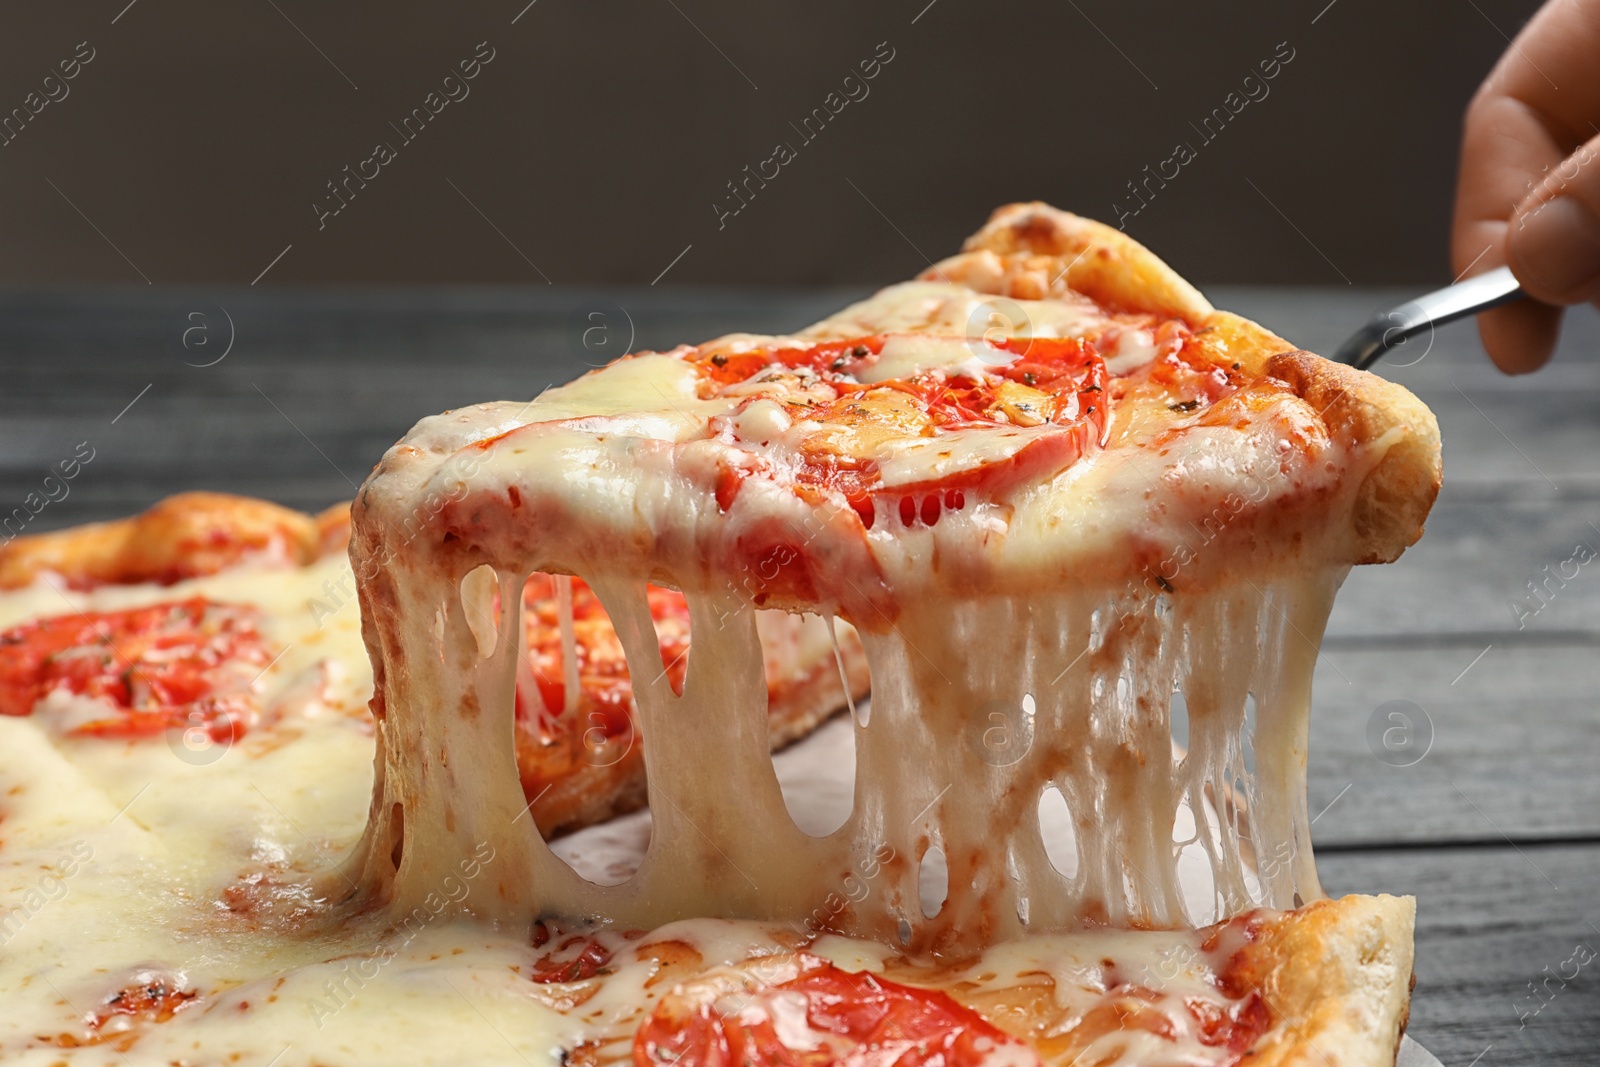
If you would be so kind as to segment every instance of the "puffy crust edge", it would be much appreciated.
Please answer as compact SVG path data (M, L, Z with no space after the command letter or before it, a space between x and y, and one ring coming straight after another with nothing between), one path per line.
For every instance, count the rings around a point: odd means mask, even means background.
M1317 413L1333 438L1354 452L1353 470L1366 469L1354 496L1352 525L1355 542L1351 561L1358 564L1391 562L1420 537L1442 481L1441 440L1437 421L1430 409L1402 385L1300 349L1250 320L1224 311L1214 311L1197 334L1217 363L1238 363L1245 372L1282 380Z
M1353 497L1351 563L1390 563L1418 539L1441 485L1440 433L1433 413L1407 389L1385 379L1308 353L1248 319L1214 308L1173 269L1138 242L1111 227L1038 202L1010 204L996 210L982 229L965 241L963 253L937 265L922 276L927 279L945 278L983 291L1018 299L1062 298L1077 292L1112 310L1176 316L1189 324L1218 364L1238 363L1245 372L1280 379L1317 411L1334 438L1352 450L1355 470L1366 469Z
M1355 564L1391 562L1419 538L1442 483L1441 436L1434 414L1407 389L1374 375L1298 350L1276 354L1266 361L1266 374L1285 381L1318 412L1336 438L1369 455L1371 464L1355 495L1352 523L1356 543Z
M1042 299L1079 292L1110 310L1151 313L1181 318L1193 326L1201 326L1213 310L1202 294L1146 247L1115 228L1038 202L1008 204L995 210L983 227L963 243L963 253L938 263L922 275L923 280L947 280L1018 299Z
M1284 916L1242 952L1242 976L1261 993L1278 1023L1243 1063L1256 1067L1392 1067L1408 1018L1413 973L1415 900L1411 897L1349 895L1337 900L1318 900Z
M150 582L166 583L213 574L253 559L303 567L330 552L343 551L348 537L349 503L336 505L315 517L259 499L218 493L193 492L169 496L137 516L17 537L0 546L0 590L27 586L45 574L57 574L73 587Z

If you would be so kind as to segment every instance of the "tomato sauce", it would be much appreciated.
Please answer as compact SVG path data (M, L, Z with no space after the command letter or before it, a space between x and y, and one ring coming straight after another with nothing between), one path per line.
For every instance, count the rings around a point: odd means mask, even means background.
M193 598L119 611L77 612L31 621L0 633L0 715L27 716L50 694L59 690L103 703L105 716L73 727L68 733L91 736L134 738L155 736L167 730L201 727L218 740L237 738L255 712L253 680L273 657L258 628L258 614L253 608Z

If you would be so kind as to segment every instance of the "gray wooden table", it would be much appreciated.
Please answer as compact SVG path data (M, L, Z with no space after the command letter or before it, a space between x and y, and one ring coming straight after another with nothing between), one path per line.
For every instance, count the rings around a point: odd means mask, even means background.
M1412 1034L1449 1065L1600 1063L1600 955L1600 917L1600 453L1600 321L1588 311L1574 318L1556 364L1535 377L1508 381L1488 367L1467 324L1415 342L1382 370L1417 391L1437 412L1445 435L1446 483L1422 543L1392 567L1358 569L1340 597L1318 672L1309 784L1320 867L1328 890L1415 893L1420 903ZM818 292L459 290L355 292L180 291L141 289L0 291L0 515L9 512L87 441L94 457L28 525L36 531L130 513L169 493L193 487L256 494L309 510L349 496L378 456L419 417L483 398L524 398L628 347L662 347L735 329L781 330L809 322L853 294ZM1211 294L1309 348L1326 352L1392 294L1359 290L1249 290Z

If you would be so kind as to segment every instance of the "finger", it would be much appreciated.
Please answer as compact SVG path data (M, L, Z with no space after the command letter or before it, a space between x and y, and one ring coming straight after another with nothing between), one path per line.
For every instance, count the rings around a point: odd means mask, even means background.
M1600 297L1600 136L1585 143L1549 171L1515 211L1505 238L1506 259L1527 293L1546 303L1568 305Z
M1468 109L1463 132L1463 146L1452 233L1452 262L1458 277L1480 273L1504 265L1506 228L1518 205L1532 192L1550 169L1560 164L1565 154L1539 117L1522 102L1506 96L1480 93Z
M1600 50L1600 0L1570 0L1545 5L1514 41L1470 105L1466 118L1452 236L1452 260L1460 278L1506 264L1508 226L1519 205L1539 188L1546 175L1596 131L1589 118L1600 114L1600 79L1590 77L1595 53ZM1523 301L1480 315L1480 334L1495 365L1510 373L1524 373L1544 365L1553 350L1560 326L1560 310ZM1519 280L1546 294L1551 290L1519 273Z
M1480 90L1480 97L1502 97L1519 102L1535 115L1565 149L1564 155L1597 132L1593 123L1600 110L1600 81L1593 76L1594 57L1600 46L1600 3L1595 0L1554 0L1545 4L1511 42Z
M1481 340L1493 363L1506 374L1525 374L1539 369L1549 361L1559 338L1563 309L1529 300L1502 306L1478 315L1478 327Z
M1548 168L1560 162L1559 149L1543 124L1523 103L1501 95L1480 94L1469 109L1464 131L1463 156L1452 243L1452 261L1459 280L1506 264L1508 220ZM1560 309L1524 300L1480 315L1478 328L1485 348L1496 367L1509 374L1529 373L1548 363L1559 333Z
M1466 115L1452 241L1456 272L1463 272L1502 236L1493 225L1509 220L1516 205L1529 195L1547 172L1599 131L1591 122L1600 112L1600 79L1593 77L1593 57L1600 52L1600 0L1559 0L1542 8L1511 44L1472 101ZM1474 271L1500 265L1499 261L1480 264Z

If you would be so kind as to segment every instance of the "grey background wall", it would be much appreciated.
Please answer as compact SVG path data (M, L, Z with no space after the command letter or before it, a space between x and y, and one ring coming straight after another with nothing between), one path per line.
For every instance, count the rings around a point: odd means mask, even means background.
M270 265L261 284L340 282L651 283L863 284L899 277L948 252L999 202L1037 197L1124 225L1188 274L1204 282L1415 284L1448 278L1445 242L1461 111L1473 88L1536 6L1531 0L1245 0L1237 3L981 0L783 3L718 0L515 0L317 4L302 0L99 0L6 5L0 47L0 203L0 282L248 283ZM727 184L764 171L768 178L734 200Z

